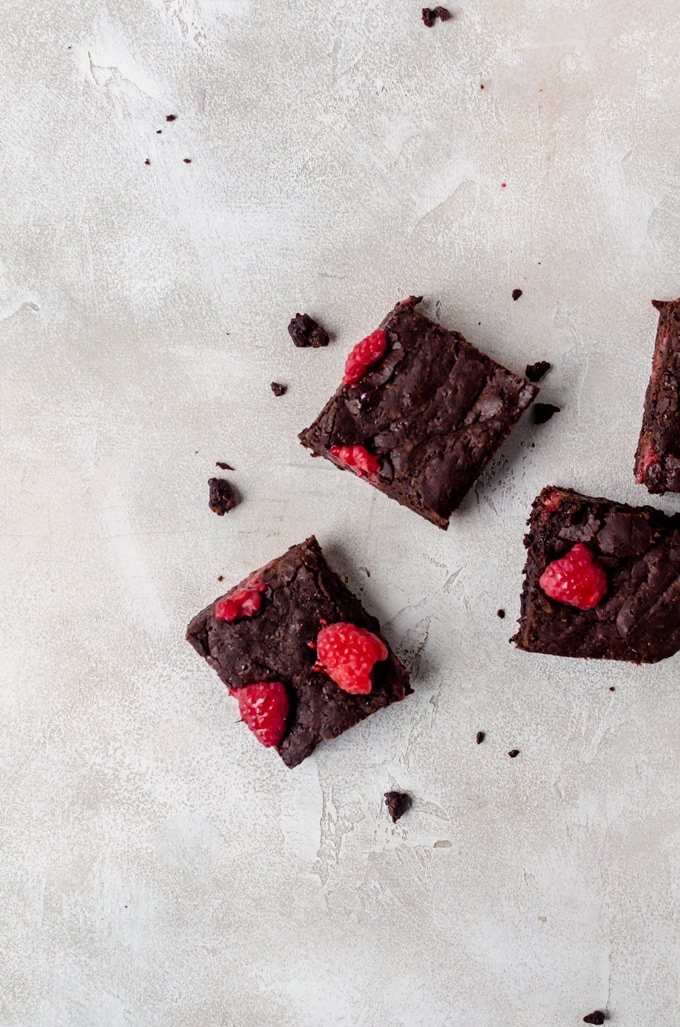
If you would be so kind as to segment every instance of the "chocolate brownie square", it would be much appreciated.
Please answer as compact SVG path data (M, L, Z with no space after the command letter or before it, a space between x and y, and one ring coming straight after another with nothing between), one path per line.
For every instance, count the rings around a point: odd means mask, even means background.
M534 502L524 543L528 551L518 633L512 639L519 649L562 656L614 659L640 663L653 663L673 655L680 647L680 515L668 516L648 506L634 507L600 498L589 498L566 488L545 487ZM556 562L573 561L577 555L587 559L586 569L601 577L602 587L592 598L593 606L583 609L551 597L543 588L553 589L545 576L546 568L561 587L574 587L567 575L555 576Z
M469 344L462 335L439 326L414 309L423 297L411 297L397 304L375 332L356 346L348 358L342 384L311 426L299 433L303 445L344 469L349 469L392 498L446 530L448 520L537 393L538 388L500 365Z
M635 479L640 484L644 484L650 493L680 492L680 299L673 301L652 301L659 314L659 319L651 374L645 396L642 427L635 458Z
M311 537L254 573L192 619L187 630L187 639L238 698L239 692L256 683L279 683L285 690L288 710L282 735L274 745L285 764L292 768L304 760L322 740L334 738L380 709L411 694L408 673L383 639L378 621L368 613L328 565L315 538ZM318 663L323 632L339 627L373 648L373 664L364 694L352 694L336 665L327 671ZM355 668L356 646L350 654L349 669ZM343 687L335 682L339 676Z

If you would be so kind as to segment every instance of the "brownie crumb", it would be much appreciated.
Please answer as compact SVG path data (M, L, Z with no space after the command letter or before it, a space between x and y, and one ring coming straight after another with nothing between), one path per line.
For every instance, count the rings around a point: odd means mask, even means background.
M517 749L513 749L508 752L508 756L512 759L516 758L519 754L521 752Z
M501 608L499 608L496 612L497 617L501 619L505 619L505 610Z
M523 292L520 288L515 288L512 292L512 297L513 301L517 301L523 294Z
M438 17L442 21L447 21L453 17L450 11L442 6L438 6L433 9L423 7L421 16L426 27L432 27Z
M534 424L539 425L547 422L552 418L555 413L560 412L560 408L552 404L536 403L532 409L532 418Z
M287 386L276 382L271 382L270 387L275 396L278 397L283 396L287 390Z
M390 791L384 794L385 805L394 824L405 814L412 804L412 799L409 794L395 791Z
M183 161L185 164L189 164L192 162L190 158L184 158Z
M156 134L162 134L162 130L160 129L158 130L156 130Z
M485 737L485 732L483 731L478 731L476 735L476 744L478 745L482 743L484 741Z
M221 469L224 470L234 471L234 468L226 462L217 461L216 466Z
M330 340L327 332L315 320L305 313L297 313L288 326L288 331L296 347L303 348L316 348L328 346Z
M616 690L615 687L616 686L610 686L609 689L612 692Z
M221 582L224 580L224 576L223 575L219 575L217 578L218 583L219 582Z
M484 84L480 84L480 89L484 90L485 87Z
M151 163L150 159L146 158L144 162L145 165L149 166Z
M539 382L551 368L551 364L546 361L539 361L526 366L525 375L528 380L533 383Z
M167 121L165 122L172 122L177 119L177 115L173 114L171 114L166 116L165 120Z
M233 488L227 480L218 478L212 478L208 480L209 488L209 507L217 516L222 516L234 508L237 504L237 499Z
M605 1021L605 1014L601 1011L598 1010L584 1016L583 1021L585 1023L596 1025L603 1025Z

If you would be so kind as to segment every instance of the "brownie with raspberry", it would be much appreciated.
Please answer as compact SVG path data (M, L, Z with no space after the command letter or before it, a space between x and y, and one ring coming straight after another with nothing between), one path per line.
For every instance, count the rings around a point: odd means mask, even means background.
M524 544L528 549L518 631L512 640L521 650L563 656L611 659L640 663L653 663L674 655L680 648L680 514L669 516L648 506L634 507L601 498L590 498L568 489L549 486L543 489L533 504Z
M374 713L411 694L408 673L383 639L378 621L367 612L327 563L317 541L313 536L260 569L194 617L187 628L187 639L212 668L238 701L242 720L265 746L275 747L286 765L292 768L304 761L322 740L334 738Z
M635 458L635 479L640 484L644 484L650 493L680 492L680 299L672 301L652 301L653 306L660 312L651 373L645 396L642 426Z
M299 434L300 441L316 455L323 456L342 469L348 469L385 494L446 530L449 518L537 394L538 388L519 375L512 373L468 343L462 335L439 326L415 309L422 297L411 297L397 304L377 330L360 342L348 356L343 382L312 425Z

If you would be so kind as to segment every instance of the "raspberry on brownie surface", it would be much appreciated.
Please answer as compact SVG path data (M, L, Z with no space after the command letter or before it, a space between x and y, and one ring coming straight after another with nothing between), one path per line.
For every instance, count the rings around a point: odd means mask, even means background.
M667 302L653 300L653 306L660 312L651 373L645 396L642 426L635 458L635 477L638 484L644 484L650 493L680 492L680 299Z
M321 740L334 738L370 715L411 693L409 676L380 633L378 621L367 612L328 565L314 536L255 572L192 619L187 630L187 639L239 700L243 719L263 745L275 747L286 765L293 768L310 755Z
M518 632L512 640L520 649L552 655L622 660L637 663L653 663L671 656L680 649L680 514L670 517L648 506L634 507L604 499L583 496L571 490L550 486L543 489L533 504L524 544L528 550Z
M347 469L404 505L446 530L449 518L538 392L537 387L493 361L466 341L462 335L439 326L414 309L423 297L411 297L397 304L378 329L361 341L348 356L343 382L312 425L299 434L300 441L316 455L322 455L342 469Z

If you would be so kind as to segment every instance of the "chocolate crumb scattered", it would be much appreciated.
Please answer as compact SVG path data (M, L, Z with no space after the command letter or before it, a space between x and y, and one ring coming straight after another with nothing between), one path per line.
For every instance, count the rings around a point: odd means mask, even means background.
M437 6L434 11L435 16L438 16L441 21L447 21L451 19L452 15L450 11L442 6Z
M525 370L525 375L530 382L535 383L541 380L551 368L551 364L546 361L538 361L529 365L528 364Z
M520 288L515 288L512 292L512 297L513 301L517 301L523 294L523 292Z
M484 90L485 88L484 84L480 84L480 89Z
M616 690L615 687L616 686L610 686L609 689L612 692Z
M534 424L539 425L548 422L556 412L560 412L560 408L552 404L536 403L532 409L532 418Z
M217 578L218 583L219 582L221 582L224 580L224 576L223 575L219 575Z
M177 119L177 115L173 114L171 114L166 116L165 120L167 121L165 122L172 122Z
M496 613L498 618L503 619L505 618L505 610L501 608L499 608Z
M216 466L221 469L224 470L234 471L234 468L226 462L217 461Z
M513 749L508 752L508 756L513 759L517 757L519 755L520 751L517 749Z
M270 387L275 396L278 397L283 396L287 390L287 386L276 382L271 382Z
M405 814L412 804L412 799L409 794L395 791L390 791L384 794L385 805L394 824Z
M598 1010L584 1016L583 1021L585 1023L596 1025L603 1025L605 1021L605 1014L601 1011Z
M423 8L421 13L422 19L426 27L432 27L438 17L442 21L447 21L453 17L450 11L442 6L438 6L433 9L427 8Z
M328 346L330 340L327 332L315 320L305 313L297 313L288 326L288 331L296 347L303 348L311 347L316 348Z
M148 159L145 159L144 164L148 166L151 164L150 159L146 158Z
M158 130L156 130L156 134L162 134L162 130L160 129Z
M185 164L189 164L192 162L190 158L184 158L183 161Z
M212 478L208 480L209 488L209 507L217 516L222 516L234 508L237 504L237 498L234 490L232 486L227 480L218 478Z
M476 744L478 745L482 743L484 741L485 737L485 732L481 731L478 731L476 735Z

